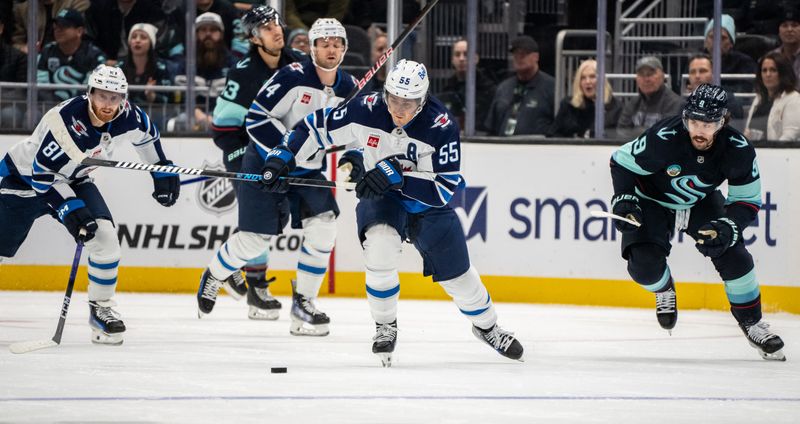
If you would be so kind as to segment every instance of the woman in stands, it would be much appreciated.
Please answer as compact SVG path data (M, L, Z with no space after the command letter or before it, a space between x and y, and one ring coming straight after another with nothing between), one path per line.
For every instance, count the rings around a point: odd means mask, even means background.
M755 87L756 97L750 108L745 131L745 135L752 140L791 141L800 141L800 95L795 88L797 79L790 62L781 53L771 52L762 57L759 62L759 70L756 74Z
M575 73L572 88L572 94L567 96L561 101L558 113L550 135L552 137L569 137L586 138L594 135L595 105L597 90L596 60L589 59L581 63ZM622 103L614 97L610 85L606 79L604 96L605 114L605 128L614 128L622 110Z
M128 37L128 55L120 60L118 65L122 70L130 85L144 85L153 86L158 85L167 86L172 85L172 79L166 61L156 57L155 50L157 29L154 25L147 23L137 23L131 27ZM148 103L168 103L171 93L146 90L142 92L132 92L129 97L134 103L143 107Z

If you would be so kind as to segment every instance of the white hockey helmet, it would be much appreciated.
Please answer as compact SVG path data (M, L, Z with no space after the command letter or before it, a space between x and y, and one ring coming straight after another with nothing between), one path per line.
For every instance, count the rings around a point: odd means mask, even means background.
M319 67L327 71L335 70L342 62L348 46L346 29L336 18L318 18L313 24L309 30L308 34L310 46L311 56L314 65ZM334 67L329 69L320 67L316 61L316 39L332 38L334 37L341 37L344 44L344 50L338 64Z
M410 60L402 59L394 66L387 76L384 86L384 92L400 98L409 99L419 99L419 105L417 112L418 114L425 102L430 82L426 68L423 64Z
M125 76L123 72L120 68L113 67L102 64L97 66L90 76L88 83L90 93L93 88L95 88L122 94L127 96L128 90L128 84Z

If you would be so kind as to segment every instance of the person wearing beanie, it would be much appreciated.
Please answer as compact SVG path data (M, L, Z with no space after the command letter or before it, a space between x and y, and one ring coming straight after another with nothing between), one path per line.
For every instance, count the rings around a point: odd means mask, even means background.
M798 79L796 89L800 92L800 7L792 9L788 8L784 10L781 16L778 30L778 34L781 41L781 45L772 51L781 54L789 60L792 65L795 75Z
M172 80L166 61L155 56L158 29L150 23L136 23L131 28L127 37L128 49L128 55L121 58L118 66L122 69L130 85L160 85L165 86L172 85ZM167 93L147 90L143 92L131 90L130 97L136 104L153 103L167 103L170 97ZM158 120L160 116L154 116Z
M308 31L302 28L298 28L291 31L287 40L288 45L292 48L300 51L308 55L310 54L310 49L309 42Z
M720 48L721 58L721 74L753 74L757 70L757 66L754 60L750 56L733 49L736 42L736 27L733 18L727 14L723 14L721 20ZM706 38L704 44L705 52L713 57L714 22L712 18L706 26L704 34ZM752 92L753 88L752 83L748 81L723 81L727 87L729 87L735 92Z

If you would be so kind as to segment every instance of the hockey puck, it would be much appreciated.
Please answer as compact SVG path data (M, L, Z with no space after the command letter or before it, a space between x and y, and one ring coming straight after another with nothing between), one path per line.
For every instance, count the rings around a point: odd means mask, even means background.
M269 370L274 374L281 373L287 373L287 368L285 367L273 367Z

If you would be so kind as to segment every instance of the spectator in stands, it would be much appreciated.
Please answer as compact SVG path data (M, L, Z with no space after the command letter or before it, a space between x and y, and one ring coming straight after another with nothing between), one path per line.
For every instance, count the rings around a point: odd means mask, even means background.
M597 89L596 61L590 59L582 62L575 73L572 86L572 94L565 97L560 104L551 135L555 137L568 137L587 138L594 137L595 108ZM612 128L616 126L622 110L622 103L614 96L610 85L606 79L604 86L604 98L603 102L605 110L604 128Z
M546 135L551 131L554 115L555 82L553 77L539 69L539 46L531 36L523 35L513 40L510 49L515 75L501 82L497 88L484 124L492 135L518 135L529 134Z
M6 43L4 36L3 38L5 25L3 21L0 21L0 82L27 82L27 60L26 55L12 45ZM23 100L25 99L25 90L21 89L6 89L0 89L0 99L2 99L2 103L0 103L0 127L5 128L20 127L24 118L25 105Z
M752 140L789 141L800 141L800 94L796 89L797 78L789 61L781 53L771 52L764 56L759 62L760 71L756 75L756 97L750 109L745 130L745 135Z
M224 26L224 40L230 51L238 58L242 58L247 55L249 48L247 37L242 27L239 10L227 0L196 0L196 17L208 12L219 15ZM159 42L164 46L158 52L174 61L182 61L185 54L185 32L186 11L185 3L180 7L178 7L166 16L166 28L163 40L160 36Z
M783 54L791 63L795 74L798 78L798 84L795 89L800 90L800 7L797 8L787 9L783 13L779 27L779 37L781 41L781 46L772 51Z
M128 38L128 56L120 59L119 66L123 71L130 85L144 85L153 86L158 85L167 86L172 85L172 79L169 73L167 64L165 60L157 57L155 52L157 28L153 24L139 23L132 26ZM171 99L168 92L158 92L147 90L143 92L130 90L129 98L136 104L141 105L148 103L166 103ZM148 113L152 118L155 114Z
M636 76L636 83L639 95L625 103L618 124L618 134L624 138L636 137L643 131L662 119L679 114L682 109L683 101L680 96L673 92L665 83L665 76L661 60L653 56L645 56L638 60L635 68Z
M468 45L466 40L461 38L452 45L451 62L454 71L450 78L448 78L437 96L458 120L460 128L464 128L466 112L466 92L467 56ZM495 91L495 83L480 68L476 68L475 90L476 94L475 105L475 112L476 130L485 131L484 123ZM476 51L475 60L476 66L480 58Z
M91 6L86 13L86 38L92 41L104 52L107 59L107 64L114 65L120 57L126 56L128 47L126 41L132 25L139 23L150 23L160 29L164 24L165 16L161 8L160 0L92 0Z
M37 14L37 31L38 35L37 44L38 50L42 46L54 41L53 36L53 22L57 13L63 9L69 8L77 10L83 13L90 7L90 0L39 0ZM18 49L24 53L28 53L27 39L28 23L28 1L23 1L14 4L13 9L15 25L12 40L13 45Z
M291 31L287 40L289 47L302 52L307 55L310 55L310 49L309 42L308 31L302 28L298 28Z
M704 83L713 84L712 59L709 55L702 53L690 57L688 65L689 69L688 74L688 80L685 92L687 96L693 92L695 88ZM727 93L727 97L728 101L727 106L732 118L737 119L744 119L744 112L741 102L730 89L723 87Z
M55 41L44 47L38 60L37 75L37 82L42 83L77 84L84 85L88 79L89 74L99 65L104 63L106 59L102 51L88 40L82 40L85 28L83 15L77 9L63 9L55 16L53 25ZM65 100L78 95L79 91L85 91L84 87L80 89L72 90L40 91L41 98L47 100Z
M756 72L757 67L755 62L750 56L733 49L736 42L736 27L733 19L730 15L722 14L721 25L722 30L720 35L721 71L722 74L752 74ZM705 41L704 45L706 53L713 57L713 26L714 22L712 18L708 23L705 30ZM726 85L737 92L751 92L752 86L748 81L729 81Z
M387 34L375 25L367 31L371 39L371 47L370 54L371 62L368 66L372 66L376 63L380 56L386 52L389 46L388 41ZM387 74L387 65L383 65L367 84L364 88L362 92L382 92Z
M196 66L195 87L208 87L208 93L198 93L196 100L195 120L202 127L208 127L211 123L211 114L216 104L216 99L221 91L225 88L225 82L229 68L236 65L237 60L231 53L224 39L224 25L220 16L212 12L207 12L197 16L195 21L196 45ZM185 64L183 63L175 80L176 85L185 85L187 81Z
M286 23L290 29L302 28L308 30L314 21L320 18L335 18L341 22L348 10L350 0L287 0L285 4L285 9Z

